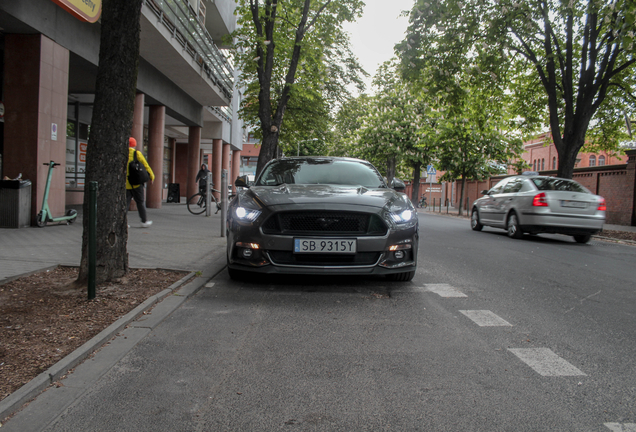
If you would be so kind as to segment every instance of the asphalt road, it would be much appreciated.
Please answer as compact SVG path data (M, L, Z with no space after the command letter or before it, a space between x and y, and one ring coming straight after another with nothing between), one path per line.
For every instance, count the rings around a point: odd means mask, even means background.
M429 215L421 216L419 268L413 283L388 282L381 278L261 278L255 281L235 283L223 272L164 321L46 430L56 431L585 431L636 430L636 325L636 247L593 241L587 245L576 244L570 237L547 235L518 240L509 240L501 230L470 231L468 220Z

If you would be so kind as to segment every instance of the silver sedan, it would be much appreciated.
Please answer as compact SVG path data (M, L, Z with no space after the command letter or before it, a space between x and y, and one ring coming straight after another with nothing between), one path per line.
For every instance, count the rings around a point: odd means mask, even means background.
M474 202L471 213L471 229L478 231L487 226L505 229L510 238L520 238L525 234L554 233L572 235L577 243L587 243L590 239L591 235L602 230L605 220L606 206L604 198L594 194L575 181L556 177L541 176L536 173L525 173L521 175L509 177L502 180L489 190L482 191L483 197Z
M407 196L388 186L378 171L369 163L360 159L325 157L298 157L272 160L252 185L240 176L235 183L240 189L235 199L230 203L227 219L227 249L228 271L231 278L240 278L247 273L358 275L363 274L384 275L395 281L410 281L416 270L418 244L418 219L416 210ZM404 187L397 182L393 185L398 190Z

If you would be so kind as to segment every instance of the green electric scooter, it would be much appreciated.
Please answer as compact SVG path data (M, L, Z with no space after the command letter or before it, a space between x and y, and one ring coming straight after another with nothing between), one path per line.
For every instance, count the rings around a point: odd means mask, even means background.
M77 216L77 211L73 209L68 210L65 216L57 217L52 217L50 209L48 205L48 200L49 190L53 172L53 168L60 165L59 163L54 163L54 161L50 161L50 163L45 163L42 165L48 165L49 167L48 175L46 184L41 212L37 213L36 222L39 227L44 227L49 222L66 222L67 225L73 223Z

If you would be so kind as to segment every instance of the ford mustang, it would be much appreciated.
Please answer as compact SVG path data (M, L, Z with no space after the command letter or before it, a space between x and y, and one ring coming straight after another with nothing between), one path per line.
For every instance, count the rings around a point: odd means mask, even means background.
M293 157L272 160L264 168L253 184L249 184L246 177L239 177L235 183L239 191L228 207L227 220L227 256L229 277L236 279L252 273L287 274L383 275L394 281L410 281L415 275L418 249L418 219L416 210L406 195L398 191L405 186L399 180L394 183L396 190L390 188L372 163L358 159L330 157Z

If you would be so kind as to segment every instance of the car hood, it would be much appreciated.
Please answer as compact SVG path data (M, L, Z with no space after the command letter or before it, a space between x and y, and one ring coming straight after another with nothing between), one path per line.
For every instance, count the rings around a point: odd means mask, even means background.
M337 205L358 205L396 210L401 208L403 209L412 207L409 199L404 194L398 193L391 189L370 189L362 187L331 185L304 185L285 184L277 186L253 186L245 193L252 199L265 207L293 205L308 205L315 204L326 205L330 204Z

